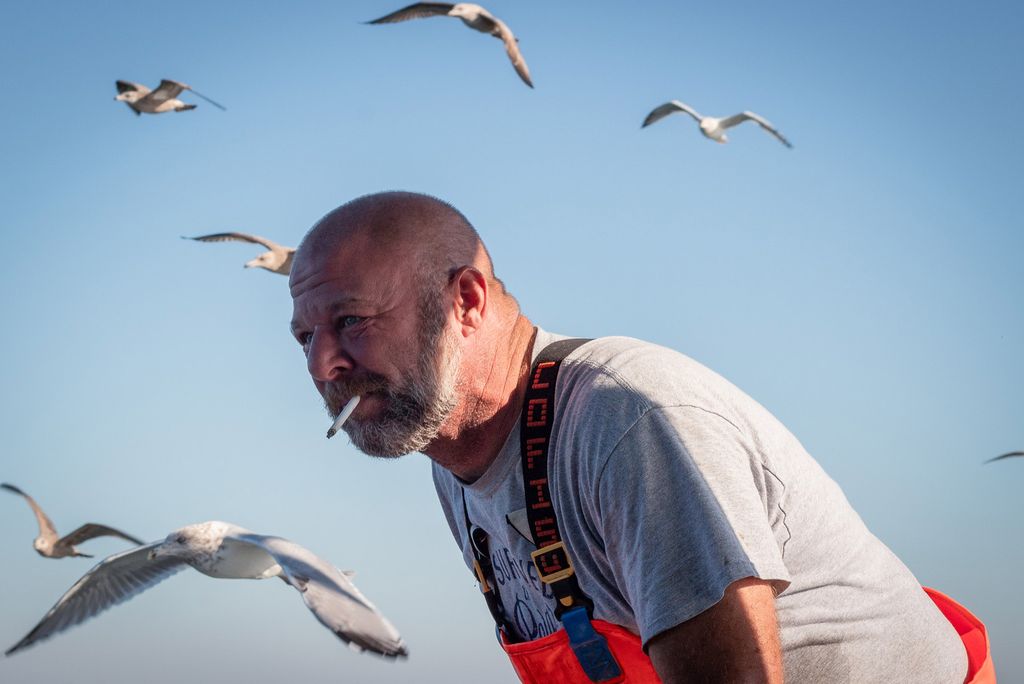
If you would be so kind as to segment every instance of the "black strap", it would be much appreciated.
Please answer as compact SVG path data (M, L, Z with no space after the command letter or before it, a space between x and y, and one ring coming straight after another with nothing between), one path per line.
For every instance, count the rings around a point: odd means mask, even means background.
M562 361L588 339L567 339L550 344L539 353L528 380L521 421L521 455L527 515L534 544L538 547L531 555L540 581L551 586L556 599L555 614L565 630L571 650L588 679L595 683L623 681L623 673L606 640L592 625L593 604L580 587L571 560L561 539L549 487L548 458L554 415L556 380Z
M475 562L474 571L485 599L486 604L498 629L505 633L510 640L516 632L510 629L510 625L502 604L496 583L492 584L494 576L493 567L490 555L488 538L486 531L477 526L473 525L469 517L464 487L462 488L462 498L465 524Z
M549 489L548 456L554 416L554 404L556 380L562 361L577 348L589 340L575 338L556 341L541 350L533 364L527 383L521 417L520 436L524 489L530 532L537 549L532 555L539 579L550 586L557 600L555 614L560 620L564 611L579 606L585 606L589 615L592 611L592 603L580 589L571 561L561 539Z
M560 536L548 484L548 455L554 416L555 385L561 362L588 339L566 339L550 344L539 353L531 369L522 408L520 442L527 515L534 544L538 547L531 555L540 581L551 586L557 601L554 614L562 622L572 651L588 679L595 683L622 681L622 671L605 638L595 630L591 623L593 604L580 588L570 559ZM491 588L486 581L493 572L487 547L487 535L482 529L471 524L463 488L464 513L475 560L475 569L490 610L500 631L509 636L516 633L510 629L495 587Z
M521 452L527 513L533 542L539 549L532 554L539 580L551 585L558 602L554 613L560 619L564 611L576 606L585 606L589 616L593 603L582 593L560 538L548 488L547 469L548 445L554 413L555 382L561 362L574 350L589 340L572 338L557 341L542 349L535 360L528 378L521 419ZM517 633L512 630L493 579L493 566L490 556L486 531L470 522L464 489L462 489L464 519L474 559L474 571L489 610L497 626L511 639Z

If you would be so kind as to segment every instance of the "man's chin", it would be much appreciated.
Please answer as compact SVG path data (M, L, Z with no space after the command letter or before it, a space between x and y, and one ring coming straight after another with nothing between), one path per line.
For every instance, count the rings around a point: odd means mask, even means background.
M388 434L382 434L379 428L368 422L350 419L343 427L353 445L362 452L368 455L381 458L397 458L411 453L420 452L427 448L431 440L427 439L422 435L417 435L414 430L402 435Z
M408 451L396 450L392 448L380 445L363 443L352 438L352 443L358 450L367 455L375 458L388 459L397 459L415 451Z

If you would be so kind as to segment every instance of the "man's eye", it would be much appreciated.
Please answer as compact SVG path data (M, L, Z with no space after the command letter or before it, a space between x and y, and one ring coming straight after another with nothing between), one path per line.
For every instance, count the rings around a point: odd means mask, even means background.
M346 328L357 324L363 320L363 317L350 315L342 317L339 321L340 328Z

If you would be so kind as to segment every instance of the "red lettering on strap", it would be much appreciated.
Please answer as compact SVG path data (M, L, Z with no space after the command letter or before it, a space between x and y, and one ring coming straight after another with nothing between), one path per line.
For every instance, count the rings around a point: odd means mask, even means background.
M548 398L539 398L537 399L531 399L528 404L527 411L527 426L532 428L535 427L542 427L547 424L548 412ZM539 406L539 416L536 410Z
M546 455L543 446L547 440L543 437L538 437L532 438L526 440L526 466L528 470L532 471L536 468L535 457Z
M557 365L555 361L547 361L538 364L533 377L532 384L532 388L536 390L545 389L550 386L548 382L540 382L542 371Z

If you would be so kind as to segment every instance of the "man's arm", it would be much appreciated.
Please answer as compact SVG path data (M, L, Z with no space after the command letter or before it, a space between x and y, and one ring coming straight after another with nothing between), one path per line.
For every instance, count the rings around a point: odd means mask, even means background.
M783 669L774 602L775 596L770 582L755 578L746 578L729 584L721 601L697 616L657 635L650 640L647 650L657 673L665 684L675 684L689 682L774 684L783 682Z

